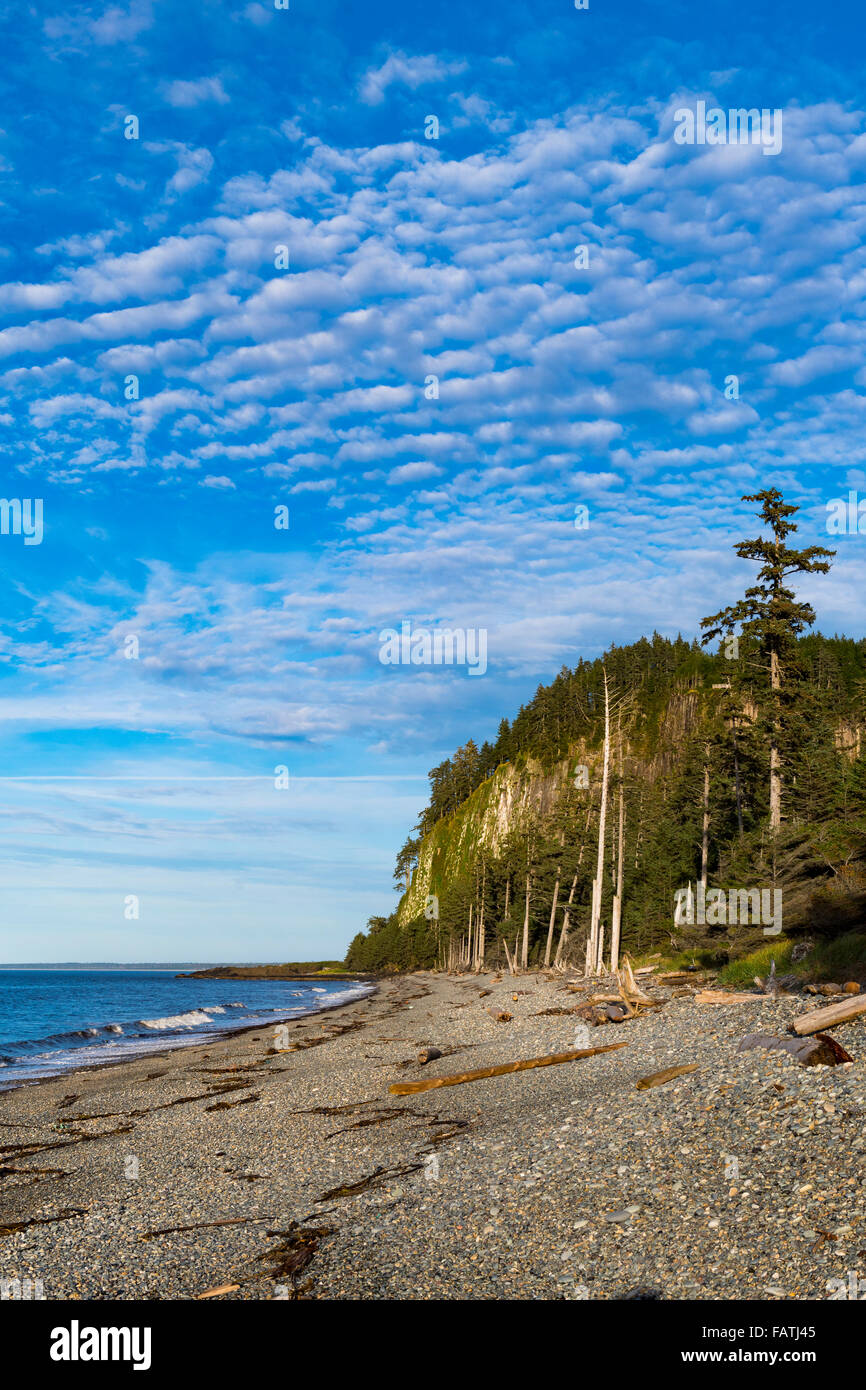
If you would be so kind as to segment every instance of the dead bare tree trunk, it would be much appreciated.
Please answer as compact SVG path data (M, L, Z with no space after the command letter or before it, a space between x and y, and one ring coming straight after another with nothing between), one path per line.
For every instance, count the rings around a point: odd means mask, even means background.
M609 696L606 669L603 665L603 671L605 702L605 725L603 767L596 875L593 886L590 931L587 944L586 963L586 974L597 973L599 954L599 934L603 885L608 782L609 778L609 747L610 739Z
M770 748L770 831L775 834L779 830L781 823L782 778L778 742L777 720L778 714L774 708ZM773 692L779 691L781 686L781 678L778 654L774 649L771 653L771 688Z
M556 877L551 908L544 961L544 967L549 969L552 947L556 912L560 886L562 862L560 857L557 866ZM560 848L561 852L564 845L564 829L560 836Z
M710 782L710 768L709 764L710 752L710 745L706 742L703 783L702 814L701 867L700 881L705 895L708 881L708 860L710 815L709 808Z
M591 816L592 807L590 803L587 809L587 815L576 868L566 906L564 910L563 922L554 963L558 967L562 960L565 947L567 943L570 917L570 911L573 901L579 877Z
M613 900L611 930L611 972L615 973L618 967L621 930L624 848L624 829L625 823L622 746L621 731L620 729L619 750L619 792L618 796L619 808L616 884Z
M509 973L513 976L516 974L512 957L508 945L507 940L503 939L503 944L505 951L508 964Z
M476 958L475 967L476 973L483 969L486 947L484 916L485 910L486 880L486 863L482 863L482 877L480 913L476 936Z

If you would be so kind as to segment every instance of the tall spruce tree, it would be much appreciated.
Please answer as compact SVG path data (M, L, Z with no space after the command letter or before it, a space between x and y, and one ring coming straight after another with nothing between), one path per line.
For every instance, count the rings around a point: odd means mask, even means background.
M800 508L784 502L783 494L774 487L741 499L760 503L759 517L770 529L773 536L741 541L734 547L739 557L760 563L756 584L747 589L742 600L701 621L704 644L739 629L743 637L755 643L767 680L762 702L769 748L769 824L773 834L780 828L782 811L782 742L786 701L790 698L790 687L797 637L814 622L815 613L810 604L799 602L793 590L784 583L792 575L828 572L834 552L817 546L795 551L786 544L787 537L797 530L797 524L790 519Z

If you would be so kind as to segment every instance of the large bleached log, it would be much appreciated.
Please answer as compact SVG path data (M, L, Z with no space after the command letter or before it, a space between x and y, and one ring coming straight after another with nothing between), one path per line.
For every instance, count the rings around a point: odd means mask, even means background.
M753 993L734 993L712 990L704 990L694 995L695 1003L700 1004L725 1005L731 1005L750 1002L767 1002L771 996Z
M816 1033L834 1025L850 1021L862 1014L866 1013L866 996L852 996L849 1000L807 1013L795 1020L790 1029L798 1036L803 1036Z
M627 1041L599 1047L543 1056L471 1071L459 1074L410 1083L396 1083L389 1086L389 1093L396 1095L404 1095L415 1094L432 1089L455 1085L536 1068L574 1061L604 1053L627 1046Z

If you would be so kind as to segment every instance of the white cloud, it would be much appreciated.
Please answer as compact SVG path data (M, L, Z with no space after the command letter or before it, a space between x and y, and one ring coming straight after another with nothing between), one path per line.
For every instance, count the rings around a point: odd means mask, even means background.
M402 484L415 482L440 475L443 470L429 461L414 461L394 468L389 472L387 480L389 484Z
M164 87L166 101L172 106L178 108L191 108L211 101L223 105L228 103L230 99L224 88L221 77L215 76L191 80L175 79Z
M381 66L366 71L359 85L359 93L362 101L370 105L379 105L384 101L388 88L395 84L406 86L414 91L421 86L441 81L466 69L467 63L461 60L445 61L432 54L411 56L400 50L391 54Z

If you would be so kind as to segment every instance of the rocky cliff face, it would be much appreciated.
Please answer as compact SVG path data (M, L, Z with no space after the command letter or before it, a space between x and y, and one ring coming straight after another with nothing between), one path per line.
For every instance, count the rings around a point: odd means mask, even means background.
M499 853L508 834L529 819L552 812L577 764L588 766L590 783L600 774L601 750L575 749L572 756L546 771L532 758L520 769L505 763L451 815L440 821L421 843L418 863L410 886L400 902L398 913L401 924L422 916L428 895L441 895L471 864L478 849L483 848L494 856Z

